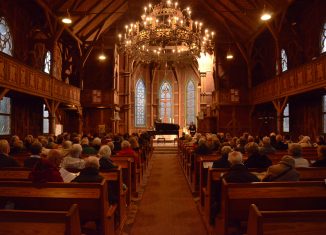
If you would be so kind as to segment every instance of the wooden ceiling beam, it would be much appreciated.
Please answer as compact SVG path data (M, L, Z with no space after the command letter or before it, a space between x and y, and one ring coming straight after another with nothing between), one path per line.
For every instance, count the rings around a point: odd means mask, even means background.
M108 9L109 9L112 4L114 4L115 1L111 1L103 7L102 10L101 10L96 14L93 15L91 20L88 19L86 23L80 28L76 31L74 31L77 35L79 34L89 26L94 23L94 21L98 18ZM98 3L97 4L93 4L97 6L101 0L100 0L96 2ZM98 25L95 26L98 27Z
M122 1L122 3L117 6L109 16L98 24L99 27L99 25L103 26L100 33L101 33L104 31L111 25L119 18L124 14L121 12L125 12L128 8L128 1ZM94 34L95 30L95 28L92 29L94 30L92 30L85 35L85 41L86 41Z
M240 17L236 14L227 6L222 2L220 1L222 0L217 0L219 1L215 1L220 5L235 18L239 23L238 25L242 26L246 26L243 28L246 29L252 30L252 29L251 25L248 25L247 22L242 19L240 19Z
M44 11L48 12L48 14L52 16L57 22L58 24L60 21L60 25L61 24L60 20L58 18L53 12L50 8L44 1L45 0L35 0L38 4L39 5L44 9ZM63 25L64 30L65 30L76 40L78 44L83 44L82 40L78 37L65 25Z

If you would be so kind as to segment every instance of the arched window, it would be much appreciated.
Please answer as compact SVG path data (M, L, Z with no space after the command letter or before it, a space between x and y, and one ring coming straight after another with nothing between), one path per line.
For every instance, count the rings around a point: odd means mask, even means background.
M322 53L326 52L326 23L325 21L324 26L322 31L321 40L321 53Z
M44 62L44 71L45 73L50 74L51 64L51 52L49 51L47 51Z
M44 134L48 134L49 132L49 114L48 110L47 110L45 105L43 103L43 132Z
M193 81L191 80L189 80L186 87L186 122L188 126L191 122L195 123L195 86Z
M145 95L145 85L143 80L141 79L139 79L136 84L135 91L135 126L138 127L142 127L146 125L145 106L146 102Z
M0 51L9 55L12 56L12 37L8 26L6 21L4 17L0 17Z
M290 116L289 113L289 103L287 103L283 112L283 132L287 132L288 133L290 128L289 127Z
M164 81L161 86L159 91L160 99L159 103L160 111L159 116L162 122L167 123L172 123L172 88L170 84L166 81Z
M282 49L281 52L281 60L282 72L284 72L288 70L288 61L286 53L284 49Z
M4 98L0 99L0 136L3 135L7 135L11 134L11 98L7 97L2 97Z

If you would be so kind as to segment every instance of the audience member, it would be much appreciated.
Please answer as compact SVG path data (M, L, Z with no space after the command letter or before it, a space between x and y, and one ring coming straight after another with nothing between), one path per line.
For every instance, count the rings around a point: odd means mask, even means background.
M246 161L244 163L247 168L266 168L272 165L272 161L265 155L260 154L259 152L259 148L257 144L253 142L249 142L246 146L246 151L248 155L248 157Z
M310 141L310 137L309 136L305 136L298 142L301 146L301 147L305 148L306 147L312 147L312 145Z
M99 165L99 160L98 158L94 156L90 156L85 159L85 168L80 171L80 174L71 182L100 182L104 179L103 178L99 173L100 163Z
M310 166L317 167L326 167L326 146L324 145L320 145L317 150L318 156L319 159Z
M7 140L3 139L1 139L0 142L0 167L17 167L19 166L18 162L17 162L10 156L9 155L10 150L10 146Z
M111 150L109 146L107 145L102 145L98 153L99 158L100 170L108 170L113 169L118 167L118 166L114 164L112 160L110 158L111 154Z
M242 183L251 182L260 182L259 178L255 175L249 172L245 165L243 164L242 160L242 156L241 152L235 151L229 153L228 157L228 161L229 161L231 166L228 172L223 175L223 178L228 182Z
M302 147L301 145L297 143L294 143L289 145L288 154L294 158L295 162L295 167L309 167L309 163L308 160L302 157Z
M271 141L269 137L265 136L262 140L262 145L259 150L261 155L267 155L267 156L271 154L273 154L277 151L276 150L271 144Z
M96 149L90 146L89 143L89 139L86 137L85 137L81 140L82 152L83 154L90 155L96 155L97 153Z
M282 136L281 135L277 135L276 137L276 141L275 146L274 146L276 150L284 150L288 149L288 144L284 143L283 140Z
M24 163L24 167L31 168L33 168L36 163L41 159L42 145L37 139L30 147L31 156L26 159L25 159Z
M229 168L230 166L230 162L228 160L228 155L232 150L233 149L229 146L224 146L223 148L222 146L221 153L221 157L219 159L214 161L212 167L213 168Z
M62 167L66 169L82 169L85 167L85 163L83 159L80 158L82 152L82 148L80 144L73 144L70 150L70 151L69 155L64 158L62 162Z
M286 155L281 160L278 164L270 166L268 169L266 174L262 181L299 181L299 174L295 169L295 160L293 157Z

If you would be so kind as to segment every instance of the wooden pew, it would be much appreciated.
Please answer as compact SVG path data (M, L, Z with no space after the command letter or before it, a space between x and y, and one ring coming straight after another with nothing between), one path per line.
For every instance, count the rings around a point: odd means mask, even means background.
M6 181L0 182L0 207L3 208L8 201L14 203L15 209L24 210L44 210L49 211L58 210L65 211L69 209L72 204L78 204L79 206L81 225L88 221L95 221L99 225L98 229L102 235L111 235L115 233L114 226L114 217L116 206L109 206L107 182L104 180L100 183L49 183L38 185L28 182Z
M126 196L126 200L127 206L129 206L131 201L132 183L132 160L127 158L119 157L112 157L112 159L116 165L117 164L122 170L122 176L123 182L127 187Z
M300 181L317 181L326 179L326 167L303 167L301 168L296 168L300 175Z
M256 205L252 204L250 207L249 212L247 235L262 235L266 234L271 235L293 235L297 234L312 235L324 235L326 230L326 210L306 210L264 211L259 210Z
M215 220L215 233L221 235L227 235L230 228L234 229L240 233L244 231L241 225L248 220L249 208L250 204L255 204L262 210L309 210L326 209L326 189L324 181L313 181L291 182L269 182L247 183L228 183L222 180L222 186L221 209Z
M127 217L127 213L126 198L127 191L123 189L123 183L122 170L120 166L116 169L106 170L101 170L100 173L108 183L109 199L112 200L116 200L117 207L118 217L116 222L115 220L115 231L119 230L120 231L123 227Z
M6 168L0 168L0 181L29 181L29 175L32 169L20 167L8 167Z
M29 235L41 234L56 235L80 235L81 233L79 213L77 204L73 204L68 211L51 211L29 210L0 210L0 235L22 235L20 234Z

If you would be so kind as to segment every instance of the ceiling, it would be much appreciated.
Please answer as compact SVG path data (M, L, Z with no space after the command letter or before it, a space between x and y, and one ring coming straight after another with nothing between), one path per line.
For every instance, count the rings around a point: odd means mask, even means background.
M70 34L73 38L81 44L87 45L92 44L102 38L107 38L106 43L112 43L116 38L118 31L124 29L124 25L133 21L140 20L140 16L143 12L144 5L150 2L146 0L34 0L44 11L47 18L56 18L57 24L67 13L67 9L72 18L73 22L69 27L65 26L63 30ZM272 12L274 17L277 15L281 15L294 0L187 0L178 0L179 4L182 8L191 7L192 11L192 19L201 20L209 28L215 31L217 35L216 39L218 43L237 43L246 44L254 40L256 36L264 30L267 26L260 19L260 15L264 8ZM156 4L160 0L152 0L151 3Z

